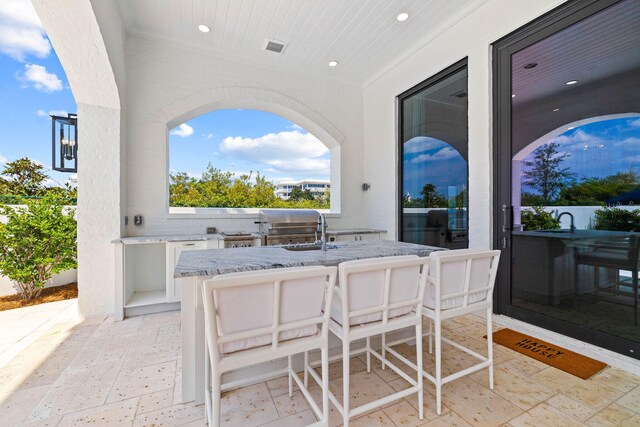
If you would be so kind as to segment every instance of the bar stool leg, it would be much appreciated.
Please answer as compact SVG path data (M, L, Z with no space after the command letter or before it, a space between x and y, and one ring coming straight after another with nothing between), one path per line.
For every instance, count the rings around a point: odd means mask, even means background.
M437 410L437 414L441 416L442 380L442 376L441 355L442 351L441 330L441 323L437 321L435 323L435 368L436 390Z
M350 375L350 343L344 338L343 345L343 410L343 426L346 427L349 425L349 411L350 395L349 391Z
M292 357L293 356L289 355L287 356L288 362L288 393L289 397L292 397L293 388L293 384L291 372L292 366Z
M308 353L309 352L305 351L304 356L304 383L305 387L308 387L308 368L310 368L309 365Z
M491 363L490 363L488 371L489 371L489 387L492 391L494 388L494 380L493 357L492 324L492 307L488 307L486 312L487 320L487 332L488 358Z
M383 359L386 359L386 333L382 333L381 338L381 354ZM385 370L385 366L384 362L381 362L381 369L384 370Z
M321 350L322 380L322 399L323 417L322 422L324 426L329 426L329 374L328 351L327 347Z
M423 360L422 328L421 324L416 326L416 358L417 372L418 394L418 403L419 419L422 420L424 419L424 411L423 404L424 406L423 373Z
M366 354L367 368L367 372L370 373L371 371L371 356L370 349L371 351L370 337L366 337Z

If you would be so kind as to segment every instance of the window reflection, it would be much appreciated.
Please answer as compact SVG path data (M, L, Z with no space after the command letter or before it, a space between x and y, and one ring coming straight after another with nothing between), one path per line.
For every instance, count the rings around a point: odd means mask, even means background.
M401 156L402 160L401 223L401 241L451 248L467 248L468 241L467 153L468 149L467 114L467 70L465 65L453 71L445 71L443 79L437 76L423 84L421 89L401 98L402 107L401 111L402 137Z

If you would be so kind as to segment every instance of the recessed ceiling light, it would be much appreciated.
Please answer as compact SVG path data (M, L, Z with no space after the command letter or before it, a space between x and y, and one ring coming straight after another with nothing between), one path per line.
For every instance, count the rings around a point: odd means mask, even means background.
M513 93L511 97L514 98L517 96L514 94Z
M335 67L339 64L338 61L334 60L331 60L328 65L331 67Z
M566 85L572 85L578 83L578 81L576 80L571 80L567 82L566 81Z
M207 33L211 31L211 28L208 26L203 24L199 24L198 27L199 31L204 32L202 33Z
M538 64L534 62L529 63L525 64L523 68L527 69L531 69L536 67Z
M556 112L560 110L561 109L557 108L552 111Z
M407 20L410 14L402 12L404 13L400 13L397 17L397 20L401 22L403 22Z

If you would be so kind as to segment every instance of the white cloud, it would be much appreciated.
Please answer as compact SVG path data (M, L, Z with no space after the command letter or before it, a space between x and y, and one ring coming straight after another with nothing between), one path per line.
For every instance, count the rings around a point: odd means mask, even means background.
M254 161L266 163L276 160L291 160L305 158L311 159L319 157L329 152L327 147L311 134L304 134L296 130L296 131L273 133L256 138L226 137L220 145L220 151L223 153Z
M454 149L452 147L448 146L432 154L421 154L412 159L411 158L411 163L418 163L430 161L452 159L450 158L461 157L459 153Z
M330 174L330 161L328 157L329 149L312 135L295 130L269 134L256 138L227 137L220 143L219 148L221 153L248 161L257 163L267 166L266 172L276 173L283 172L295 174L300 174L308 172L326 176Z
M638 119L631 120L629 121L628 126L632 128L639 128L640 126L640 118L636 118Z
M26 56L31 55L41 58L47 57L50 54L51 46L46 36L43 28L30 0L2 0L0 3L0 52L5 54L19 61L24 61Z
M63 88L62 81L58 78L56 74L48 72L44 66L33 64L25 64L25 69L24 73L18 76L18 79L26 83L30 84L36 89L45 92L50 93L62 90Z
M9 159L4 156L0 155L0 164L5 164L9 162Z
M67 117L68 113L66 110L51 110L47 112L47 111L40 109L35 113L40 117L43 117L48 118L52 115L56 116Z
M421 137L415 137L411 139L405 143L403 149L405 154L418 153L450 145L436 138L428 137Z
M205 138L205 140L211 140L215 135L213 133L210 133L206 134L202 134L201 136Z
M175 128L169 133L172 135L179 136L177 137L185 138L193 134L194 130L192 127L185 123L184 123Z
M304 129L300 126L296 124L292 124L292 125L288 127L291 129L297 130L301 131L304 131Z

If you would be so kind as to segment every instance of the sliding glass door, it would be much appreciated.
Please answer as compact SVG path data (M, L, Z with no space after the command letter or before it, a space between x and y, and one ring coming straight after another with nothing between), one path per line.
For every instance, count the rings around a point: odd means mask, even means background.
M497 190L496 245L505 251L501 260L502 270L498 285L498 310L508 315L640 359L640 311L638 277L640 265L640 158L640 0L602 1L570 2L494 45Z
M399 96L399 157L400 205L399 209L400 233L399 240L403 241L448 248L466 248L468 244L468 132L467 65L465 59Z

